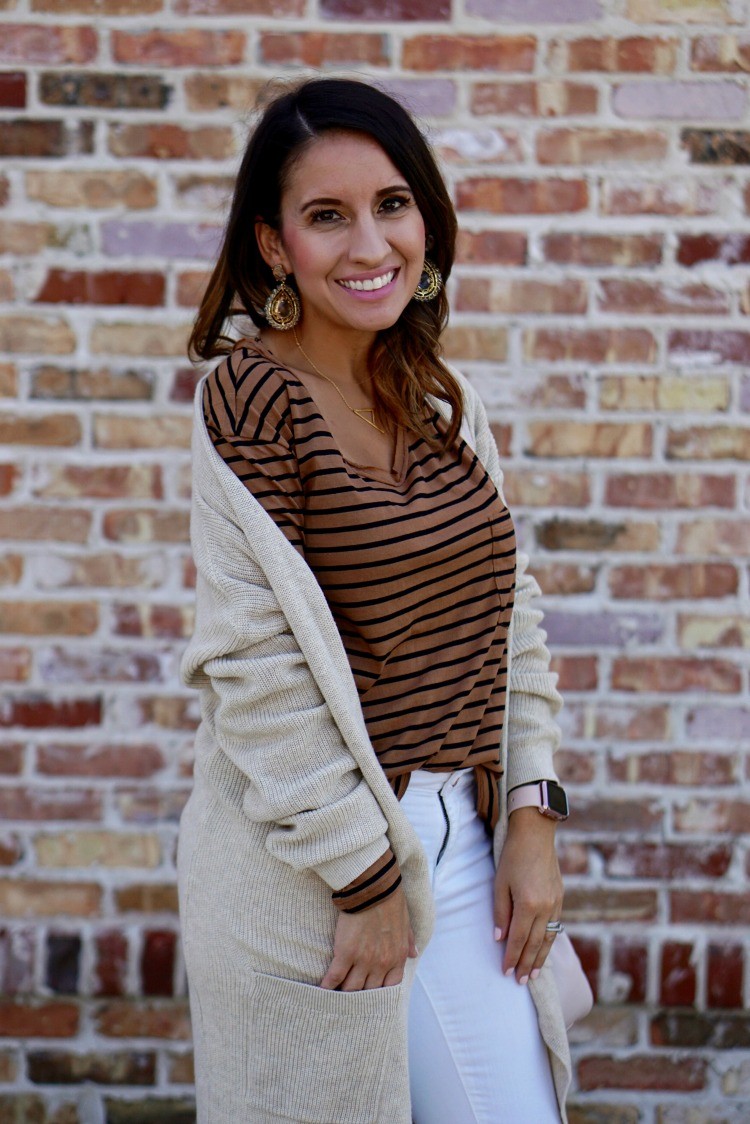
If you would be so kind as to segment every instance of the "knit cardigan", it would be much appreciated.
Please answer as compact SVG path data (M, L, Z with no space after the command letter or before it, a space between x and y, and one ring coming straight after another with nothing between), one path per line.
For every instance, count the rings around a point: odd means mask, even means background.
M390 842L399 863L417 948L425 948L433 926L433 903L425 853L378 761L369 738L347 656L325 597L308 565L215 450L202 415L202 378L195 391L192 454L191 540L197 572L195 629L179 665L182 682L200 692L201 721L196 734L195 784L181 820L178 859L180 909L193 1024L199 1124L408 1124L410 1119L406 1037L408 998L416 961L408 960L402 985L348 994L316 986L330 963L338 913L329 898L375 861ZM554 774L552 758L560 736L554 717L560 705L536 601L540 588L527 571L527 556L518 552L514 610L509 637L508 701L502 742L501 817L493 836L496 863L505 833L507 788ZM563 1122L571 1069L567 1038L552 971L547 964L529 985L548 1052ZM483 405L466 378L453 369L464 393L465 409L461 435L474 448L502 496L502 471Z

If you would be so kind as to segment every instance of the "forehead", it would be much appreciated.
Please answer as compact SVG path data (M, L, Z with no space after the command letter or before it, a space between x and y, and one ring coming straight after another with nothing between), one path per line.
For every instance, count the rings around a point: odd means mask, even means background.
M323 135L309 143L291 167L283 193L283 202L298 203L311 194L342 198L348 194L360 195L372 193L383 187L406 182L404 177L381 146L368 135L349 132L337 132Z

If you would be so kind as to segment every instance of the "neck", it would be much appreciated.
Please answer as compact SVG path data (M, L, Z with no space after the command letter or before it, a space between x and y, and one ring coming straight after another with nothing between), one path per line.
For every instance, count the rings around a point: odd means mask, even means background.
M262 342L281 360L293 366L316 373L310 360L327 376L343 388L364 388L370 385L368 358L376 333L349 332L333 340L329 332L321 331L313 324L299 324L294 331L283 332L264 328L261 334ZM298 347L294 337L295 331L298 340L308 357Z

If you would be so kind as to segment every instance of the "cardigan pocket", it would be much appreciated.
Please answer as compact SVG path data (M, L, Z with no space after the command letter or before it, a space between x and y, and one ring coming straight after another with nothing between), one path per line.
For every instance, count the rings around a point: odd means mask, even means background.
M255 973L250 996L253 1027L247 1055L247 1100L249 1107L265 1114L256 1119L276 1119L304 1124L331 1124L332 1120L353 1124L382 1124L379 1109L385 1081L401 1081L406 1050L406 1010L409 992L404 983L381 988L354 992L335 991L262 973Z

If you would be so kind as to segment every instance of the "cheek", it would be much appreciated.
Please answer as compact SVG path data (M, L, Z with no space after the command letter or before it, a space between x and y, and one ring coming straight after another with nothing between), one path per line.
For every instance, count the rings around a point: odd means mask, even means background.
M311 237L304 232L294 230L285 234L284 245L292 267L292 271L298 279L312 278L324 268L327 260L323 240Z

